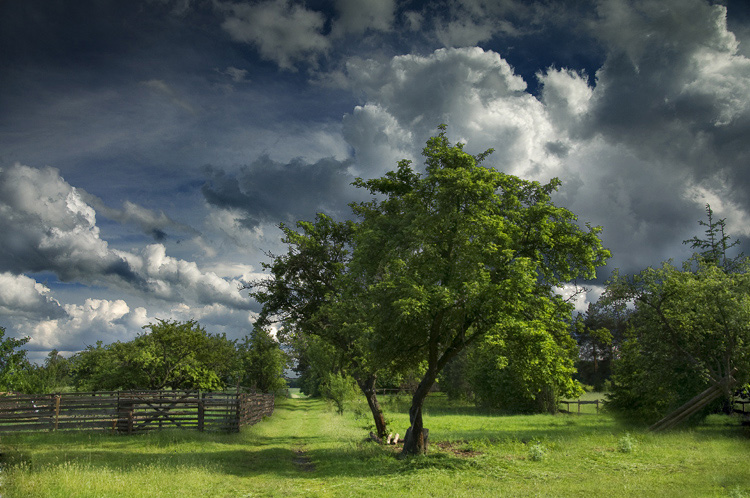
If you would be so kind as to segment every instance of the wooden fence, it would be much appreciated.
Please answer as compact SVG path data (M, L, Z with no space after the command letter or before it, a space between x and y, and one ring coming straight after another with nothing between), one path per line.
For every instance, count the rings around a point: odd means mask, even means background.
M223 431L238 431L243 425L251 425L272 414L274 409L274 398L273 394L247 393L222 393L191 391L121 391L109 392L66 393L40 395L9 395L0 397L0 432L58 430L109 430L126 433L131 433L163 428L176 428Z
M570 412L570 405L575 404L577 405L577 412L580 416L581 412L581 405L596 405L596 413L599 412L601 400L597 399L597 400L586 401L574 400L570 401L566 400L563 400L559 402L560 405L565 404L567 408L566 409L567 412Z

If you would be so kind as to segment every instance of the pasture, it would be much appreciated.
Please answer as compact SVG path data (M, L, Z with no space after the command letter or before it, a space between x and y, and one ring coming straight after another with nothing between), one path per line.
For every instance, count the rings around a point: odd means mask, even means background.
M427 398L425 425L430 429L430 453L426 456L400 460L397 448L366 441L368 417L359 404L340 417L321 400L299 398L279 400L274 416L234 434L170 430L129 436L89 432L66 432L2 435L2 498L41 497L77 498L90 497L178 497L367 496L508 496L709 497L750 497L750 434L734 417L712 416L701 426L652 435L643 428L625 427L606 414L508 416L463 404L451 403L439 395ZM405 397L387 396L382 400L391 428L403 433L408 424Z

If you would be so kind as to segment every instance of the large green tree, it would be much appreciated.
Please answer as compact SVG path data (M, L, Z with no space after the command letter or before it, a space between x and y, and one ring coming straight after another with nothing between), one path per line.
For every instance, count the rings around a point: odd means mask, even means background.
M599 228L582 229L571 211L554 205L550 197L561 183L555 179L547 184L528 181L480 165L491 151L474 156L464 151L462 144L450 145L443 126L439 134L426 142L424 175L414 170L408 160L400 162L397 169L376 180L357 180L356 185L372 192L374 200L354 206L360 220L351 267L366 286L366 307L360 308L372 330L372 348L385 357L397 357L414 365L426 364L425 372L413 395L410 410L410 426L403 449L406 454L425 452L422 409L427 394L445 365L467 346L489 335L500 341L510 331L533 318L541 307L565 305L554 289L562 283L578 278L594 278L596 266L604 264L610 253L600 245Z
M615 362L612 388L608 406L618 412L640 420L654 421L680 405L710 385L718 383L737 368L736 380L742 385L750 381L750 260L741 254L731 256L728 251L739 243L731 240L725 229L725 219L715 219L711 206L706 204L706 221L698 221L705 228L704 237L696 236L683 242L697 250L693 257L678 267L670 261L657 268L648 268L633 276L614 274L601 301L607 306L614 304L621 309L626 301L634 306L628 318L626 340L618 352L620 357ZM724 383L724 408L731 409L732 390Z

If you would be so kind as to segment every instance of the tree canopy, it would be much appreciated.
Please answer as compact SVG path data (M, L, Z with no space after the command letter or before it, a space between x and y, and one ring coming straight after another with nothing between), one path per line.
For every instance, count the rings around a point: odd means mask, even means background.
M631 303L633 309L628 316L626 339L619 351L619 359L615 362L612 386L608 406L622 414L646 421L654 421L682 404L709 386L718 383L737 368L736 380L742 385L750 381L750 260L740 254L732 257L727 252L738 243L725 232L725 219L714 219L710 205L706 205L707 221L699 221L700 225L706 227L704 238L696 236L684 242L698 251L679 267L669 261L656 268L648 268L633 276L614 274L602 299L604 305ZM731 407L732 391L724 384L724 408ZM705 416L707 410L697 415Z
M680 268L666 262L659 268L649 268L634 276L615 276L607 291L609 295L631 299L635 308L629 323L629 333L616 365L609 405L616 410L647 420L653 421L685 402L709 386L729 375L733 368L738 368L737 381L747 383L750 377L750 266L747 261L736 266L736 271L730 272L708 260L694 258ZM725 392L725 399L729 399L731 392Z
M426 371L414 394L410 411L411 428L405 443L405 453L423 452L422 401L446 364L465 347L488 335L500 342L513 328L534 320L542 310L554 314L567 306L555 288L563 283L578 278L594 278L596 266L604 264L610 253L601 246L598 227L581 228L572 212L552 204L551 195L561 183L556 179L547 184L529 181L480 165L492 150L473 156L465 152L462 144L450 145L443 125L438 135L429 139L423 151L425 158L425 175L415 171L409 161L401 161L397 169L378 179L355 181L356 186L368 189L376 198L353 207L360 220L356 234L352 265L353 271L366 285L365 313L372 328L372 346L378 353L415 364L425 363Z
M321 212L314 222L298 221L294 228L280 223L284 236L282 240L287 246L287 253L274 257L272 262L264 265L273 278L254 283L252 296L264 306L256 323L256 327L268 327L273 321L281 324L280 334L286 341L296 344L304 362L311 370L317 384L307 388L312 392L332 392L320 389L320 384L332 381L330 375L347 374L354 378L369 404L377 434L385 436L386 424L374 389L379 372L389 364L382 355L375 355L369 344L369 327L361 315L362 282L351 271L351 251L357 225L351 221L337 222ZM321 365L310 364L317 360Z
M22 387L24 381L23 376L24 372L28 367L28 361L26 357L26 352L22 347L29 341L29 337L20 338L6 337L6 332L4 328L0 326L0 391L5 391L16 390Z
M289 359L278 343L267 330L261 327L254 327L250 335L246 336L239 346L241 378L239 380L242 385L254 388L265 393L277 393L285 389L287 385L283 375Z
M228 339L222 334L209 334L194 320L183 322L159 320L146 326L149 332L145 332L129 342L116 342L105 346L100 341L72 357L72 374L77 388L88 390L144 389L190 389L217 390L231 384L238 374L238 356L234 342Z

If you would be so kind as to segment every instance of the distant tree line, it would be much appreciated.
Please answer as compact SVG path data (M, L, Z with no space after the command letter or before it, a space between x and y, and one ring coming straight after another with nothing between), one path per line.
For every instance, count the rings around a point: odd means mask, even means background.
M18 339L5 337L5 330L0 327L0 391L18 391L26 393L49 393L64 390L91 391L141 389L181 389L215 391L239 386L252 387L263 392L277 392L287 387L283 375L289 359L276 340L264 329L255 329L240 341L230 340L223 334L210 334L194 320L184 322L158 320L144 328L144 332L131 341L104 344L100 341L66 359L55 350L51 351L40 366L29 362L24 347L29 338Z

